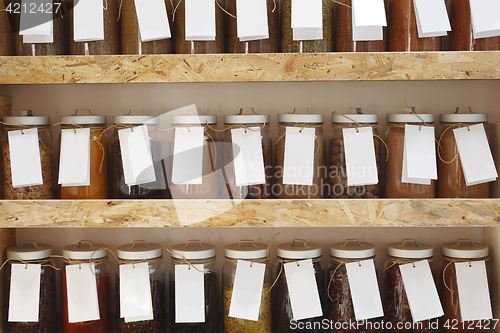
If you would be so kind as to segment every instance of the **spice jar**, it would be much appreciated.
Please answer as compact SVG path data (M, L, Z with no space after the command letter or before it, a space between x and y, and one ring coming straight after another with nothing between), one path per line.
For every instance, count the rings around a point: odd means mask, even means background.
M139 240L129 244L122 245L117 248L117 256L121 263L119 264L130 264L147 261L148 267L151 295L153 314L153 319L149 320L137 321L127 323L124 318L120 318L118 322L118 333L133 333L152 332L156 333L165 332L165 280L164 282L165 267L162 261L163 257L163 249L160 244L150 243L144 240ZM117 274L117 290L119 296L119 274Z
M54 332L54 328L58 327L56 289L56 269L50 257L53 252L52 246L45 244L41 244L34 242L23 242L21 245L8 247L6 251L6 255L9 264L6 265L7 270L6 275L8 278L6 295L10 295L11 276L12 264L41 264L40 275L40 286L39 307L38 322L7 322L6 329L6 333L21 333L25 332L36 333Z
M469 186L467 186L462 168L453 130L453 129L481 123L485 125L485 132L488 119L488 114L473 114L475 113L461 114L456 113L452 114L440 114L441 129L441 133L439 137L438 154L439 152L438 165L438 176L437 189L439 198L489 198L489 183L485 183Z
M293 114L278 114L278 123L279 130L276 137L275 146L275 160L274 164L275 168L275 182L272 187L272 195L279 199L316 199L323 198L323 188L326 172L324 157L323 115L317 114L295 114L295 109ZM285 153L286 127L309 128L314 128L316 138L314 144L313 179L312 186L305 185L283 184L284 158Z
M423 51L441 51L441 41L440 37L433 37L419 38L418 33L414 5L413 0L392 0L390 4L388 28L389 32L389 52L396 52Z
M336 5L335 24L335 51L340 52L386 52L386 28L383 26L383 39L376 41L353 41L352 22L352 0L339 0ZM386 0L384 2L386 5Z
M242 108L237 115L225 115L224 120L226 131L224 132L223 141L231 144L226 145L223 154L224 164L226 175L226 179L232 199L269 199L271 194L272 165L271 148L272 146L269 128L270 120L270 115L258 115L251 109L254 114L248 115L242 115ZM231 129L245 128L245 131L250 131L260 129L265 174L265 183L255 185L237 186L236 182L233 151L232 146L232 134ZM253 164L246 166L252 170Z
M433 246L426 244L421 244L412 239L406 239L401 243L391 243L387 245L387 259L385 267L386 274L385 277L385 320L392 323L393 329L387 332L402 333L435 332L437 331L430 328L431 319L422 321L422 329L415 329L411 328L405 329L396 329L398 323L404 327L412 327L413 320L411 315L410 308L399 266L417 261L428 260L432 271Z
M430 114L411 114L387 114L387 127L386 141L388 152L386 167L386 177L385 196L388 198L435 198L435 181L431 179L431 185L426 185L401 182L402 173L404 146L405 124L420 125L427 125L432 126L434 121L434 115ZM416 108L411 107L413 113Z
M0 2L0 56L10 56L14 55L12 44L12 28L10 22L10 14L6 11L6 7L4 2Z
M293 41L293 29L291 26L291 10L292 0L283 0L281 6L281 24L282 34L281 49L283 53L304 53L327 52L332 52L334 46L333 35L334 3L330 0L322 0L322 12L323 24L322 28L323 32L323 39L319 40L315 40Z
M22 116L15 116L3 117L4 129L2 133L3 163L3 198L7 200L13 200L18 199L22 200L41 199L53 199L53 194L52 153L50 149L52 142L52 135L50 131L50 117L33 116L31 110L21 110ZM13 187L9 144L8 135L8 131L16 131L35 128L38 130L38 137L40 156L43 185L19 187Z
M120 17L121 25L121 54L143 55L146 54L168 54L172 53L172 38L143 42L142 42L134 0L122 0L121 5L121 19ZM169 7L170 2L168 0L164 2L167 9L167 15L169 22L169 26L172 27L172 24Z
M285 270L283 264L290 262L295 262L300 263L301 260L312 259L313 265L314 273L321 302L323 307L325 286L324 279L324 270L321 263L322 255L322 249L320 244L307 242L302 239L296 239L289 243L282 243L277 246L277 251L278 263L276 269L276 280L274 281L272 310L273 316L273 332L294 332L290 324L293 319L292 307L287 283ZM293 321L297 323L297 327L315 327L307 332L323 332L313 323L322 321L322 317L317 317L308 319Z
M171 333L215 333L219 332L218 328L219 314L219 305L218 282L215 268L216 256L216 249L215 245L204 243L198 240L189 240L184 244L179 244L172 246L171 255L172 264L171 265L171 272L175 272L175 265L185 265L187 260L190 265L201 265L204 277L205 322L199 323L175 323L175 316L176 311L175 302L176 291L175 286L176 282L174 273L170 274L170 291L169 295L170 301L170 311L172 315Z
M60 117L61 129L67 129L90 128L90 186L60 186L61 199L108 199L108 138L105 132L107 120L106 116L98 115L93 115L89 109L89 115L83 115L79 114L77 109L74 115Z
M379 184L360 186L348 186L347 181L347 172L344 147L343 130L345 128L372 127L373 134L378 136L378 115L374 114L361 114L361 109L356 107L357 114L332 114L332 126L333 130L332 137L330 141L330 171L329 175L331 188L330 192L332 198L348 199L349 198L380 198L380 188ZM380 140L374 140L374 147L378 174L380 174L380 156L381 152L380 145Z
M185 0L180 0L176 5L177 9L174 11L173 18L175 26L175 40L174 38L175 46L175 54L219 54L225 52L225 31L224 24L225 18L224 13L220 7L216 6L215 10L216 32L215 40L211 41L189 41L185 39L185 26L186 22L185 17Z
M465 332L490 331L491 325L490 320L466 321L462 321L460 307L457 283L457 276L455 266L455 262L463 262L486 261L486 265L489 258L489 247L484 244L476 244L470 240L458 240L457 242L453 242L442 244L441 249L443 260L441 266L442 285L441 292L441 296L444 313L442 320L440 321L442 332Z
M83 332L102 333L106 333L111 331L110 311L110 306L109 302L110 298L110 267L108 263L108 254L107 245L94 243L90 241L81 241L76 244L65 246L61 252L65 258L61 276L63 303L63 313L64 333L79 333ZM93 271L96 277L97 294L98 300L100 319L91 321L72 323L69 322L66 271L66 265L87 265L92 262L95 265ZM88 265L80 268L88 269Z
M280 40L279 11L276 0L267 0L268 25L269 29L269 37L270 38L244 42L239 40L237 33L237 19L229 16L227 23L228 26L227 31L227 49L228 53L276 53L280 52ZM228 0L228 12L232 13L236 13L236 0Z
M223 306L224 332L227 333L253 332L272 333L272 310L271 306L272 302L271 285L273 284L271 270L267 259L268 255L268 246L264 244L255 243L251 240L242 240L238 243L230 244L225 247L225 256L226 260L223 269ZM249 261L253 263L261 263L266 265L258 320L254 321L229 316L229 312L233 293L237 264L239 260Z
M452 0L449 7L450 11L450 20L452 31L449 32L449 50L454 51L487 51L500 50L500 36L484 38L474 38L473 30L472 26L469 0Z
M161 148L157 130L159 121L158 117L147 115L131 115L130 112L126 115L113 117L114 125L117 129L111 138L111 160L112 166L110 186L111 197L117 199L163 199L168 198L168 193L163 171L163 161L154 162L154 169L157 181L150 183L130 186L126 184L122 160L118 129L134 127L144 125L148 126L149 145L153 156L159 156Z

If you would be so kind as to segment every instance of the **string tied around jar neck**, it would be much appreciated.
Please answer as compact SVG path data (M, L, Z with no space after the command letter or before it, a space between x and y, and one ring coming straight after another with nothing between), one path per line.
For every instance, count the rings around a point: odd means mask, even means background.
M303 128L322 128L324 124L318 125L314 125L302 123L303 124L291 125L293 126L278 125L279 128L294 127L300 127L299 133L302 133ZM319 141L318 136L315 136L315 150L314 155L316 155L319 151L319 144L318 146ZM282 139L286 137L286 133L285 133L275 141L272 145L274 146L278 144Z
M468 259L464 259L452 258L444 256L443 255L443 259L449 261L447 265L444 267L442 275L443 281L443 283L446 289L451 292L455 292L447 285L446 281L445 276L446 271L451 264L458 263L467 262L469 263L469 267L471 267L471 262L474 261L485 261L485 262L489 260L489 257L483 258L478 259L480 260Z
M414 115L419 119L420 119L425 126L429 126L421 117L410 108L407 102L407 100L405 96L404 100L406 107L407 112L404 113L410 113ZM419 125L419 130L420 130L422 125Z
M180 265L187 264L189 268L188 269L192 268L196 270L201 273L209 273L209 271L200 270L195 266L193 266L197 263L193 263L187 259L182 254L175 252L172 251L167 248L165 250L171 254L174 254L179 256L183 259L180 259L172 257L171 260L174 265ZM206 265L211 264L216 262L216 258L215 256L210 258L205 259L197 260L200 264Z
M467 127L468 131L470 131L470 124L464 123L441 123L441 125L446 126L446 127L443 132L442 132L438 141L438 148L437 150L439 159L444 163L446 164L450 164L454 162L458 157L458 151L455 155L452 160L448 161L446 161L442 158L441 153L442 148L441 143L441 141L444 135L448 130L458 128Z
M28 260L16 259L10 258L6 259L0 267L0 271L3 269L6 264L24 264L26 269L28 264L40 264L42 268L43 267L49 267L57 271L61 270L55 266L52 261L53 258L57 258L61 256L54 255L52 255L45 259L35 260Z
M328 296L331 302L336 302L331 298L330 291L330 287L336 273L339 268L343 265L353 262L357 262L360 267L361 267L361 265L360 260L352 259L354 260L344 260L339 258L331 257L331 259L337 262L338 262L338 264L334 271L333 271L329 280L328 286L327 289Z
M24 130L32 128L32 127L24 125L7 123L0 121L0 124L11 127L14 130L20 130L22 134L23 136L24 134ZM38 126L36 127L38 132L42 132L45 131L50 130L50 126L48 125L41 125L43 126ZM38 140L41 144L50 154L55 155L49 147L48 148L40 137Z
M144 263L153 264L161 261L163 257L162 256L155 258L148 259L132 260L125 260L119 259L115 253L110 249L107 247L100 247L102 248L97 248L92 254L88 260L89 268L91 263L95 263L97 264L107 261L108 257L107 255L105 258L94 258L93 257L97 252L102 250L106 250L113 255L113 256L116 260L118 264L119 265L132 264L135 269L135 264ZM96 275L94 271L91 268L91 270L95 276ZM75 263L78 264L80 263Z
M411 263L415 269L415 261L427 260L430 264L431 263L433 262L433 258L419 258L415 260L406 260L398 259L393 257L387 256L387 260L391 263L383 270L385 271L389 270L391 268L396 265L400 265L407 264Z

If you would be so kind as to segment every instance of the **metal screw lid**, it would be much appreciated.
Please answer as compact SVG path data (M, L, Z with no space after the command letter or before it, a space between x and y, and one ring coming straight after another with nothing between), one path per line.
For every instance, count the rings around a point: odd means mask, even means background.
M171 117L171 121L172 125L203 125L207 123L211 125L216 125L217 123L217 116L211 115L200 115L196 116L180 115L176 115L178 116L173 116Z
M257 259L266 258L268 251L267 252L268 246L260 243L254 243L253 240L247 239L242 239L239 243L235 243L225 246L225 256L229 258L236 259Z
M136 110L130 110L129 110L128 114L124 115L116 116L113 117L113 123L115 124L134 125L141 125L146 124L151 125L158 124L159 122L159 118L155 116L149 115L144 114L144 110L137 110L141 112L143 114L136 115L131 113Z
M488 257L489 253L489 246L481 243L475 244L472 240L468 239L461 239L456 242L451 242L442 244L441 251L442 255L447 257L461 259L472 259L483 258Z
M107 117L103 115L93 115L89 109L77 109L73 115L65 116L61 116L60 119L61 122L72 123L80 125L93 125L91 124L100 125L105 125L107 122ZM88 115L82 115L77 113L80 111L88 111Z
M391 243L387 245L387 255L393 257L403 258L410 259L418 259L429 258L433 256L433 247L428 244L420 244L414 239L404 239L402 243Z
M81 260L98 259L106 257L108 254L107 245L103 244L95 243L89 240L82 240L75 244L70 245L63 247L62 252L63 256L73 260Z
M162 257L163 253L163 247L159 244L153 243L149 243L144 240L137 240L132 243L119 246L117 250L117 256L119 259L130 260L141 260L152 259Z
M434 115L432 114L418 114L418 118L415 114L410 113L394 113L390 114L386 114L386 121L389 123L422 123L422 120L427 123L433 123L434 121ZM411 110L415 113L415 107L410 107ZM409 111L407 110L409 109L405 108L405 112Z
M285 243L277 245L277 256L284 259L310 259L320 257L322 256L322 249L320 244L314 243L308 243L302 239L296 239L289 243Z
M21 116L7 116L3 117L3 122L10 125L14 125L35 126L46 126L50 125L50 117L42 116L33 116L32 110L21 110Z
M375 256L375 246L370 243L362 243L356 239L348 239L344 241L346 242L341 242L330 245L330 255L335 258L352 259L361 259L370 258Z
M53 253L53 249L51 245L38 243L31 241L27 241L18 245L9 247L6 251L6 255L8 259L29 260L35 260L46 259L50 257Z
M361 108L350 108L350 111L354 110L358 113L348 113L344 115L335 113L331 114L331 119L332 123L354 123L347 118L349 118L356 122L360 124L378 124L378 114L363 114Z
M174 245L171 250L172 252L171 257L179 259L183 259L183 257L188 260L200 260L205 259L212 258L216 256L216 249L215 245L207 243L203 243L199 240L188 240L186 243Z
M440 114L440 122L445 123L488 123L488 114L484 113L480 114L473 113L470 107L468 107L468 113L458 113L461 107L457 107L454 113L448 114Z

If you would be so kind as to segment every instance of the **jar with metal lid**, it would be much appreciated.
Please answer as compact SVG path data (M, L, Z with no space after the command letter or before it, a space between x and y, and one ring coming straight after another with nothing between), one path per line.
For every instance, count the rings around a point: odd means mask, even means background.
M385 266L385 312L385 320L393 324L393 329L388 332L401 333L437 332L429 327L431 327L430 323L436 320L429 320L421 321L423 329L422 330L410 328L408 329L396 329L398 323L402 323L406 327L414 327L409 323L413 323L408 300L399 266L417 261L428 260L432 271L433 247L427 244L421 244L413 239L406 239L399 243L391 243L387 245L387 260Z
M13 49L12 38L12 27L10 23L11 15L7 12L6 7L6 2L0 2L0 56L10 56L14 55ZM11 3L8 1L7 5Z
M441 297L444 311L444 315L441 321L441 330L444 332L464 332L489 331L493 325L489 320L467 321L462 321L461 316L460 306L457 283L457 276L456 269L454 264L458 262L464 262L485 261L486 267L488 272L487 262L489 259L489 246L479 243L475 243L471 240L465 240L461 239L456 242L442 243L441 250L442 257L441 270L442 283L441 288Z
M39 307L38 322L7 322L6 329L6 333L19 333L23 332L38 333L53 332L55 327L59 327L57 314L56 277L56 268L51 259L53 249L51 245L44 244L33 242L24 242L20 245L12 246L6 249L6 256L9 263L6 266L6 275L7 279L6 292L7 298L10 293L12 264L41 264L40 275L40 288Z
M385 197L390 198L435 198L435 180L431 180L429 185L406 183L402 183L402 175L405 131L405 124L414 125L422 125L433 126L434 118L434 114L415 114L415 107L410 107L413 113L395 114L387 114L387 124L386 141L388 152L386 167Z
M110 278L111 274L108 259L108 254L107 245L94 243L92 241L82 240L76 244L65 246L62 250L62 254L65 258L63 266L61 279L62 287L64 333L79 333L83 332L102 333L106 333L111 331L110 307ZM88 265L90 263L94 263L94 273L96 277L96 281L100 320L71 323L69 322L68 303L66 273L66 266L71 265L80 265L84 264Z
M85 116L77 113L84 110L76 110L74 115L60 117L61 129L67 129L90 128L90 186L60 186L61 199L108 199L108 138L105 132L107 121L107 117L103 115L93 115L90 110L87 110L89 114Z
M52 152L50 148L52 144L52 135L50 129L50 117L40 116L33 116L32 110L22 110L20 116L13 116L3 117L2 145L3 153L3 170L2 174L3 178L3 199L10 200L20 199L21 200L44 199L53 199L53 181L52 158ZM12 175L10 153L8 134L9 131L19 131L37 128L39 146L41 167L43 184L39 185L20 187L14 187L12 183Z
M141 262L147 262L149 275L153 315L153 319L140 321L126 322L124 318L120 318L118 322L118 333L139 333L146 332L159 333L166 332L165 287L165 267L162 261L163 257L163 249L160 244L150 243L144 240L137 240L130 244L121 245L117 249L117 256L121 264L131 264ZM119 275L117 271L117 295L119 295Z
M171 261L170 287L169 300L171 317L171 333L219 333L219 302L218 283L215 262L216 264L216 248L214 244L204 243L198 240L188 240L186 243L174 245L171 250ZM204 290L205 312L205 321L198 323L175 323L176 313L175 301L176 297L175 265L187 265L186 260L191 265L202 265L201 271L204 273Z
M223 305L224 333L255 332L272 333L272 299L271 286L273 282L271 269L268 260L268 246L260 243L254 243L253 240L245 239L237 243L230 244L225 247L225 262L223 268ZM264 264L266 265L258 320L254 321L229 316L229 314L235 279L237 265L240 260Z
M482 124L486 127L488 120L488 114L478 114L472 113L458 114L459 108L457 108L456 112L452 114L440 114L441 129L438 141L438 170L437 193L439 198L489 198L489 183L484 183L475 185L467 186L464 175L453 130L457 128L470 126L476 124Z
M419 38L415 13L414 0L393 0L390 2L389 13L388 29L389 39L389 52L396 52L423 51L441 51L441 37L433 37Z
M242 114L243 109L240 109L239 113L235 115L228 115L224 116L225 130L222 141L230 143L224 146L223 159L223 163L226 175L226 183L230 192L230 197L234 199L269 199L271 195L272 167L272 148L271 137L269 129L270 119L270 115L260 115L255 113L251 107L252 115ZM243 128L247 131L260 131L263 155L263 159L265 175L265 183L259 184L238 186L236 180L232 142L232 129L237 129ZM255 160L253 164L245 164L251 171L259 165Z
M113 122L116 129L111 138L111 156L110 189L111 197L115 199L164 199L169 198L166 181L164 175L164 166L162 160L155 162L153 157L159 156L161 149L158 130L159 118L149 115L131 115L131 110L127 115L117 116L113 116ZM118 132L121 129L139 126L147 125L150 147L153 158L156 181L144 184L130 186L126 184L122 160L120 144Z
M330 322L337 323L352 323L356 321L349 283L347 271L345 264L347 263L370 259L374 260L375 256L375 245L368 243L362 243L356 239L348 239L344 242L337 243L330 245L330 253L331 265L327 274L327 279L328 283L327 288L328 300L327 317ZM359 324L356 330L343 328L341 329L330 330L329 332L347 332L376 333L375 329Z
M278 115L278 131L274 144L275 148L274 157L274 165L275 181L272 187L272 194L275 198L282 199L318 199L324 197L324 184L327 172L325 164L324 141L323 126L324 116L319 114L295 114L295 108L293 113ZM286 131L286 127L293 127L302 129L307 128L313 128L315 135L313 165L313 178L311 186L307 185L284 184L284 169L285 153Z
M293 319L293 315L291 301L286 279L286 274L284 268L284 264L288 262L295 262L300 263L301 260L312 259L313 265L314 273L321 302L323 307L324 303L325 279L323 267L321 263L322 255L322 248L320 244L307 242L302 239L296 239L289 243L282 243L277 246L277 251L278 263L276 269L276 280L274 281L272 310L273 318L273 332L296 332L292 328L290 324ZM315 328L307 331L309 332L323 332L313 323L318 322L322 322L323 317L317 317L308 319L293 321L297 323L297 327L313 327Z
M381 196L380 185L378 184L359 186L348 186L347 179L347 170L345 157L343 133L343 129L346 128L372 127L373 134L378 136L378 115L374 114L361 114L361 108L350 108L350 112L356 110L357 114L332 114L332 126L333 130L330 142L330 166L329 175L331 189L330 194L332 198L348 199L349 198L378 198ZM380 176L380 157L381 153L380 144L380 140L374 140L374 147L378 173Z

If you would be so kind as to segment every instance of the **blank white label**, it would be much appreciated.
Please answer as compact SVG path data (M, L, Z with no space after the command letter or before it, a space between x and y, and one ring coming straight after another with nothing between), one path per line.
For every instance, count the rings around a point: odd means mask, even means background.
M431 179L419 178L409 178L408 176L407 155L406 149L406 145L404 143L403 154L402 177L401 179L402 183L408 183L426 185L430 185L431 183Z
M150 316L152 313L152 301L150 284L148 262L143 263L129 264L119 266L119 271L120 279L119 283L120 299L120 318L143 316Z
M215 40L216 32L215 0L185 0L185 40L190 41L211 41Z
M20 10L13 6L13 13L20 13L20 20L19 35L28 35L47 36L52 35L52 29L53 11L49 9L52 8L52 0L22 0Z
M484 261L471 261L469 266L469 262L463 262L455 263L455 267L457 276L457 280L458 292L461 316L461 321L467 321L487 319L493 319L488 281L486 267Z
M140 33L142 42L158 40L169 38L171 38L171 33L165 3L163 0L134 0Z
M100 319L99 307L97 289L96 277L93 272L95 271L94 262L90 266L87 262L86 264L70 265L66 265L66 277L68 308L68 313L69 323L83 322L87 321L98 320Z
M385 5L383 0L353 0L352 5L353 17L355 18L357 26L387 26L387 23L385 9Z
M291 27L293 30L293 41L304 40L321 40L323 37L322 0L292 0L291 7Z
M315 139L315 128L286 127L284 158L283 184L305 185L312 186L313 182L314 167Z
M378 183L378 173L377 169L374 145L373 132L372 127L362 127L357 130L354 128L349 128L343 129L343 134L347 175L348 186L372 185Z
M86 186L90 185L90 128L82 128L80 129L62 129L61 134L60 162L58 184L65 186Z
M104 16L103 0L73 0L74 6L73 10L74 12L74 41L79 42L104 40Z
M24 34L23 37L23 43L27 44L48 43L53 43L53 21L52 19L47 23L49 26L49 34L45 35L32 35Z
M232 147L234 159L234 163L236 186L241 186L263 184L265 183L265 173L263 155L261 130L257 127L253 127L246 130L242 128L231 130L232 142Z
M11 264L11 276L10 287L8 321L11 322L38 322L39 318L39 305L41 264Z
M197 265L193 265L196 269L188 265L175 265L175 323L201 323L205 322L205 301L204 278L204 265L201 264Z
M236 0L237 34L241 41L249 41L269 38L268 15L267 10L267 0Z
M414 4L417 24L418 32L420 38L428 37L445 36L447 31L451 31L451 27L446 8L445 1L443 0L414 0Z
M266 266L266 264L253 262L242 260L238 260L236 268L229 312L228 316L231 317L255 321L258 321Z
M435 138L434 127L430 126L424 126L410 125L406 124L405 126L404 143L406 151L407 173L408 178L427 179L437 179L437 166L435 144Z
M202 184L203 158L204 128L197 126L195 127L179 127L175 128L172 174L172 183L177 184Z
M38 132L36 128L31 129L26 129L22 131L8 131L8 136L10 157L12 180L13 187L20 187L42 185L43 183L40 154Z
M471 21L473 29L474 34L474 38L482 38L498 36L500 35L500 18L498 14L500 11L500 2L497 0L470 0Z

